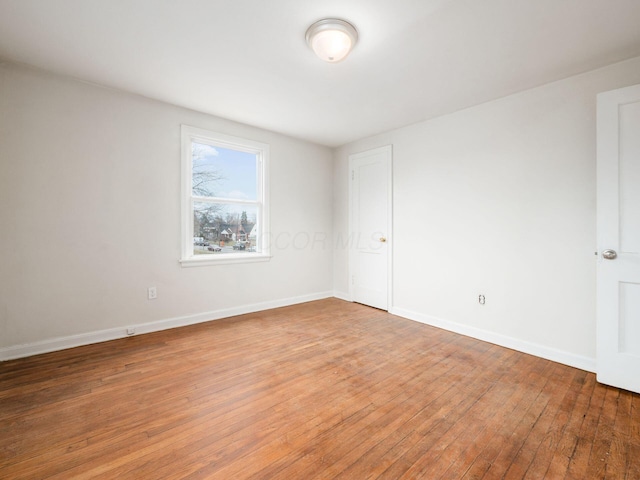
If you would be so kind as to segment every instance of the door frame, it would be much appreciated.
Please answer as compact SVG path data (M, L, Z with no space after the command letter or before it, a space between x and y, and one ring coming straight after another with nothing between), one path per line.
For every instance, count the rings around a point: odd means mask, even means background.
M348 183L349 207L348 243L349 247L348 252L348 271L349 297L350 301L354 302L354 284L353 280L355 272L354 257L355 243L357 240L354 234L354 196L353 179L354 165L355 161L370 156L384 153L387 164L387 258L387 311L391 310L393 306L393 247L394 243L393 224L393 149L391 144L349 155Z

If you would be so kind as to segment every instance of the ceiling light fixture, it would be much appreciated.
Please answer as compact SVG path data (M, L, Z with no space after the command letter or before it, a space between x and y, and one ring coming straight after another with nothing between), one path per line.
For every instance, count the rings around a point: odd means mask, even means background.
M327 18L318 21L311 25L306 33L306 38L307 42L319 58L325 61L335 63L344 60L356 43L358 38L358 34L354 26L347 22L339 19Z

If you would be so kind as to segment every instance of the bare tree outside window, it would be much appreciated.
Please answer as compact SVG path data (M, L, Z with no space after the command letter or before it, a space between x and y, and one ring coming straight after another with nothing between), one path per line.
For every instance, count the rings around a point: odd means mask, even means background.
M216 197L215 188L224 179L224 175L213 167L210 163L206 162L206 154L212 147L193 142L192 145L192 189L194 195L206 197Z

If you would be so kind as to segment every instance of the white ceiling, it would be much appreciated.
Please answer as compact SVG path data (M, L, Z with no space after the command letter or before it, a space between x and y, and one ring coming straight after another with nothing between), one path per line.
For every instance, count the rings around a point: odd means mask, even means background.
M66 75L150 97L329 146L333 146L434 117L549 82L640 55L640 0L0 0L0 58L25 63ZM305 30L315 20L335 15L356 25L361 39L352 54L341 64L326 64L315 57L304 41Z

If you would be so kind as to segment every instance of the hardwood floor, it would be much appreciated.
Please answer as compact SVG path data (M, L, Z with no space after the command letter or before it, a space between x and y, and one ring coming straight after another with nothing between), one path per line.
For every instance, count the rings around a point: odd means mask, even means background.
M522 479L640 479L640 395L598 384L593 374L396 317L381 311L335 299L330 299L22 359L0 363L0 479L27 479L349 479Z

